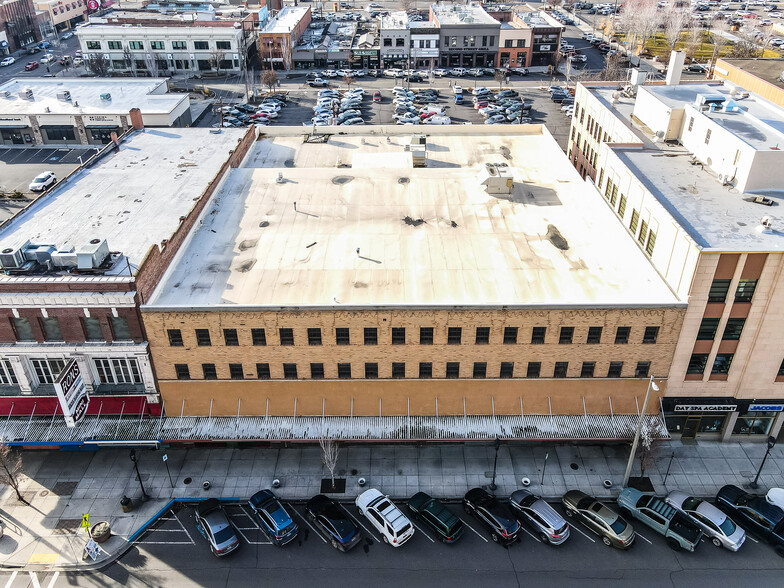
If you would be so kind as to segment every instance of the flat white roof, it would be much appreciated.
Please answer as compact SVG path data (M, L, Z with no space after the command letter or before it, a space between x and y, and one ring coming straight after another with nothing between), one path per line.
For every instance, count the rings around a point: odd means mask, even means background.
M300 21L304 18L310 7L301 7L285 6L276 16L267 23L260 33L290 33Z
M480 126L427 129L428 161L426 168L412 168L411 155L404 148L413 133L400 127L355 127L331 135L326 142L305 142L302 129L269 128L255 145L244 169L236 169L207 208L175 258L150 302L150 308L276 307L483 306L620 306L680 304L598 195L584 183L544 127L531 125L487 129ZM490 196L482 184L488 163L507 163L515 181L512 195ZM557 233L567 242L567 249L559 249Z
M481 6L476 4L460 5L448 3L449 4L432 4L431 8L441 25L476 24L500 24L497 20L488 14Z
M166 114L171 112L184 100L188 100L188 94L150 93L156 90L161 91L160 85L166 85L166 78L14 78L0 85L0 115L52 115L63 114L72 115L89 114L118 115L127 114L134 107L139 108L143 114ZM57 98L57 94L67 89L71 95L71 100L67 101ZM33 99L20 98L19 93L27 89L32 90ZM103 100L100 95L106 93L111 95L111 100ZM4 96L4 92L9 92L9 97Z
M78 250L95 238L106 239L111 251L119 251L127 257L134 271L150 247L170 237L179 224L179 219L190 211L199 196L221 167L244 134L245 129L225 129L219 134L211 134L209 129L191 128L187 129L148 129L134 134L120 146L119 151L107 156L91 168L81 171L60 188L40 198L0 230L0 243L3 247L27 240L41 244L53 244L62 251L74 246Z

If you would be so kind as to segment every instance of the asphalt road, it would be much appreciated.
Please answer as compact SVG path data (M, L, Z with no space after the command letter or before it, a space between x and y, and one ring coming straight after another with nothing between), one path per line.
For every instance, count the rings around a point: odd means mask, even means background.
M528 531L522 534L522 540L508 548L494 544L479 523L458 505L450 506L469 526L463 538L454 545L441 544L415 520L415 537L398 549L385 544L351 503L345 507L363 528L364 542L347 554L337 552L305 520L302 505L289 505L300 528L300 537L281 549L272 545L241 504L226 507L240 533L243 546L225 558L214 557L195 527L192 509L172 510L121 559L99 573L67 574L38 573L34 582L27 573L0 574L0 580L7 588L123 585L127 586L220 587L269 586L369 587L399 585L410 588L451 586L470 587L510 587L555 585L568 587L641 586L703 587L712 585L769 587L780 586L784 562L768 545L749 539L738 553L727 552L704 540L695 553L675 552L668 548L661 536L637 522L638 540L627 553L608 547L577 522L567 543L557 547L542 544Z
M56 76L65 74L73 76L82 73L86 73L84 67L76 68L65 68L56 62L49 64L49 72L47 72L46 65L40 65L37 69L30 71L24 71L24 67L27 62L34 61L39 61L46 54L42 51L30 56L25 52L18 52L12 55L17 60L14 64L0 68L0 84L12 78L38 77L43 76L49 73ZM75 51L80 47L77 39L75 36L71 38L60 42L59 46L51 47L54 55L57 59L63 55L69 55L73 56Z

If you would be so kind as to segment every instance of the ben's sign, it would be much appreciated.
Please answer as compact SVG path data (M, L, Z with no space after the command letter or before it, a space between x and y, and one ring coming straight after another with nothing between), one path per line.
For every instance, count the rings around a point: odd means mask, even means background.
M73 358L67 364L56 380L54 386L57 395L65 418L66 425L70 427L75 427L82 419L85 415L89 404L89 396L77 363Z

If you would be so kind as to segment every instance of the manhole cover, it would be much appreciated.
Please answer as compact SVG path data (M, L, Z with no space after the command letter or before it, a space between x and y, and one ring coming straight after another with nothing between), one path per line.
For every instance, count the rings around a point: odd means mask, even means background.
M573 470L577 470L579 469L579 465L576 463L572 462L570 465L571 469Z
M284 161L284 167L289 168L293 168L295 165L294 160L292 159L288 159Z
M183 480L184 484L188 485L192 482L192 478L191 477L187 477Z
M81 525L82 519L60 519L57 523L53 530L53 534L60 535L68 534L77 532Z
M355 178L351 176L337 176L332 179L332 184L342 185L346 184L350 182Z
M401 184L407 184L410 182L410 178L406 177L401 177L398 179L398 183Z
M358 474L358 470L354 469L351 470L351 475L356 475Z
M51 490L53 494L60 496L67 496L72 495L76 488L79 482L57 482Z
M41 492L40 490L39 496L41 496L43 497L48 495L49 493L49 491L47 490L42 490Z

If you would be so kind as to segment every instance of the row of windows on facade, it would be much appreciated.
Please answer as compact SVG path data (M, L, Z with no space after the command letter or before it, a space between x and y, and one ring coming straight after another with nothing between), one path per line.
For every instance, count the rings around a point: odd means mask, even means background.
M146 49L144 41L128 41L127 48L133 51L142 51ZM181 40L179 41L169 41L171 46L169 50L188 50L187 45L188 41ZM166 41L148 41L150 50L167 50ZM209 41L192 41L194 50L211 50ZM90 51L98 51L102 50L102 41L86 41L86 48ZM107 50L124 50L123 41L106 41L107 46ZM215 50L230 50L232 47L231 41L215 41Z
M648 256L652 256L656 241L656 232L650 229L648 220L640 218L640 214L638 210L633 208L629 224L629 229L633 237L635 237ZM604 196L618 216L622 219L624 218L627 202L627 198L624 194L620 194L620 199L618 199L619 194L617 185L608 177L604 192ZM600 172L597 187L601 190L604 177L604 168Z
M476 47L478 36L462 36L462 47ZM445 47L458 47L458 36L443 36L443 42ZM482 36L482 39L480 47L492 47L495 43L495 35L489 37L489 45L488 42L488 36Z
M463 343L463 327L448 327L447 343L451 345L459 345ZM406 327L392 327L391 332L391 345L406 345ZM228 346L240 346L238 329L224 328L223 333L224 344ZM432 345L434 340L434 327L419 327L419 345ZM350 328L335 328L335 345L351 345ZM601 344L603 326L589 327L585 344ZM265 328L251 328L252 345L267 345L267 334ZM642 340L642 344L656 344L660 327L650 326L645 328ZM616 327L614 344L629 344L631 327ZM476 327L474 344L490 344L490 327ZM504 327L503 344L518 344L519 327ZM574 344L574 327L560 327L558 344ZM278 331L280 345L294 345L294 329L281 327ZM378 345L378 328L363 328L363 341L365 345ZM308 345L323 345L322 330L318 328L307 328ZM197 346L208 346L212 344L210 331L206 329L195 329ZM168 329L167 333L170 346L184 346L181 329ZM530 344L545 344L546 327L533 327Z
M715 358L711 371L711 375L726 375L729 371L734 357L734 353L718 353ZM687 374L694 374L704 376L707 365L709 354L705 353L696 353L691 356L687 369ZM777 377L784 377L784 359L777 372Z
M66 3L64 6L59 6L59 12L60 14L71 11L72 9L75 10L77 9L77 6L82 6L82 0L77 0L77 2L73 2L69 4ZM53 14L58 14L58 7L53 7Z
M418 367L418 379L428 379L433 377L433 362L419 362ZM374 362L364 363L364 379L379 379L379 364ZM242 363L229 363L229 375L231 379L239 380L246 379ZM473 362L471 377L479 379L488 377L486 362ZM501 362L498 378L514 378L515 362ZM595 378L596 362L582 362L579 378ZM447 362L445 376L448 380L461 378L459 362ZM216 365L212 363L201 364L204 380L218 380ZM283 363L283 374L285 379L299 379L298 366L294 363ZM406 378L406 364L401 362L392 362L391 377L395 379ZM528 362L525 378L541 378L541 362ZM256 363L256 379L271 379L270 363ZM339 379L352 379L352 365L348 363L337 363L337 375ZM191 380L189 364L174 364L177 380ZM325 379L325 372L323 363L310 363L310 379ZM651 362L638 362L635 369L634 378L642 378L649 376ZM622 377L623 362L610 362L607 377L618 378ZM567 378L568 362L555 362L553 378Z
M100 383L108 385L141 384L142 380L137 360L133 358L95 358L93 362ZM53 384L66 364L66 360L57 358L30 358L30 363L40 384ZM10 360L3 357L0 361L0 384L7 385L18 385L18 379Z
M37 319L45 341L64 341L58 319L54 317L41 317ZM102 342L106 340L102 330L99 318L91 317L82 317L81 322L82 330L86 341ZM36 341L31 323L27 317L12 317L11 321L16 340L22 342ZM132 340L127 320L122 317L110 317L110 324L113 340Z

